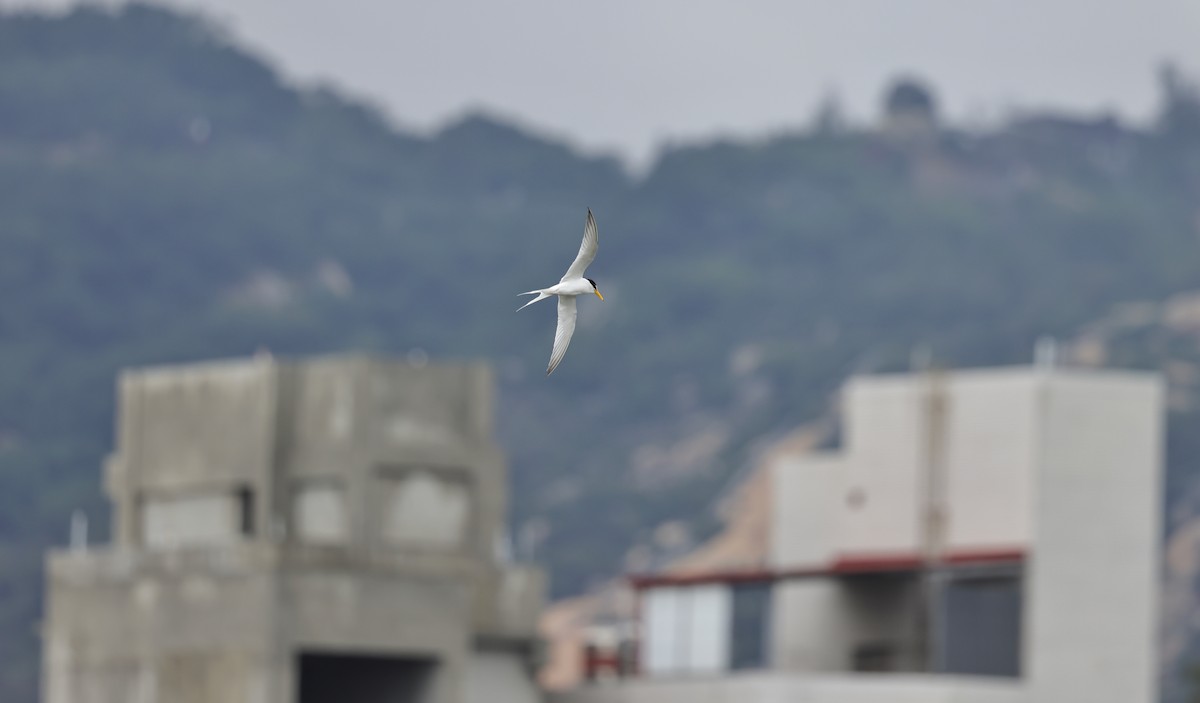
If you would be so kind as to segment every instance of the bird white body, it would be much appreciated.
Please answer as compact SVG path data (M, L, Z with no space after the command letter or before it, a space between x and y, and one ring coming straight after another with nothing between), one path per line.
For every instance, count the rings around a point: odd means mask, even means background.
M594 293L594 288L591 282L585 278L581 277L562 281L544 291L552 295L558 295L575 296Z
M552 296L558 296L558 317L554 343L546 374L552 373L564 357L575 328L577 311L576 300L579 295L594 294L603 301L603 297L594 283L583 275L595 256L598 249L598 230L593 216L589 208L583 238L577 256L560 282L548 288L525 292L519 295L534 295L538 296L517 309L518 311L534 303Z

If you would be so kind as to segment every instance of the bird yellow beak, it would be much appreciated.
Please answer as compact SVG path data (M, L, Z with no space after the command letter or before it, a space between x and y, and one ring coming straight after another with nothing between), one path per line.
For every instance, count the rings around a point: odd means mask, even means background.
M594 292L597 297L603 302L604 298L602 294L597 290L599 289L594 289Z

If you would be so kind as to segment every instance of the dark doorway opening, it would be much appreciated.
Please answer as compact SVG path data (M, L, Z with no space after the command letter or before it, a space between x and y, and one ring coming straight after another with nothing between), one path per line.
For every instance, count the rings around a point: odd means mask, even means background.
M298 703L423 703L429 699L437 663L432 659L317 652L300 652L298 659Z
M242 487L236 491L239 513L239 530L242 535L246 537L253 537L255 532L254 509L254 492L252 488L248 487Z
M944 587L942 598L943 617L942 668L944 673L1007 677L1019 677L1021 673L1022 582L1020 573L979 576L952 576Z
M768 665L771 588L768 583L735 584L732 588L732 601L730 647L730 667L735 670L766 668Z

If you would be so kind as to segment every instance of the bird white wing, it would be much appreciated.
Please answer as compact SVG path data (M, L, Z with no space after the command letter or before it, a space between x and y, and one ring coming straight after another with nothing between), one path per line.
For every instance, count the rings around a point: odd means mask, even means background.
M582 277L587 268L594 259L598 249L598 229L594 218L589 207L583 236L579 251L575 259L560 282Z
M548 375L554 371L564 357L574 332L576 324L577 309L575 296L558 296L558 316L555 337L552 352L546 373Z

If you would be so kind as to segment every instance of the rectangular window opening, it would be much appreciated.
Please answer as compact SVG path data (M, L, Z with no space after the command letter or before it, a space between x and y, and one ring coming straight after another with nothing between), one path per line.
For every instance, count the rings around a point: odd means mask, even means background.
M236 491L239 513L239 530L242 535L248 537L253 536L255 528L254 512L254 490L247 486L239 489Z

